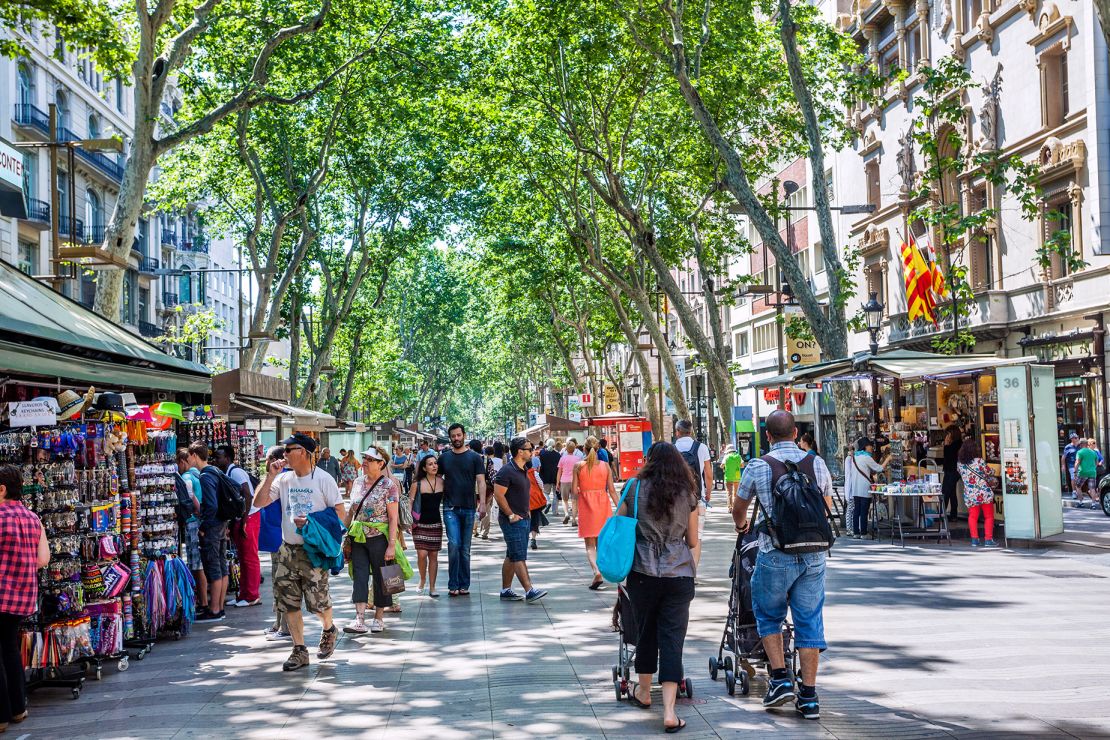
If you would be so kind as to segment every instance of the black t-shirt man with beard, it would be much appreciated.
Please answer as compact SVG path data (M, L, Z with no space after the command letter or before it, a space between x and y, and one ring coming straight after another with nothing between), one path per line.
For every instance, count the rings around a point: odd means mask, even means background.
M470 568L470 550L475 517L483 516L487 506L486 495L485 470L482 457L466 445L464 425L455 422L447 431L452 446L439 454L439 470L445 477L443 521L448 541L449 573L449 597L468 595L471 577Z

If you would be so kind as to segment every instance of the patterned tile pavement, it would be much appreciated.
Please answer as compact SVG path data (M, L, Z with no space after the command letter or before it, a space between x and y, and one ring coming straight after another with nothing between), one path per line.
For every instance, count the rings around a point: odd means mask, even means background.
M609 670L616 658L616 636L608 630L615 591L590 592L583 549L571 529L553 523L529 558L534 580L552 593L540 604L498 602L501 545L499 537L474 543L474 595L458 599L440 598L402 596L403 614L389 617L385 634L342 639L333 657L299 672L281 672L289 643L266 643L260 634L271 616L266 606L234 611L225 623L197 627L185 640L159 643L148 657L121 674L108 666L101 681L90 680L76 702L67 691L44 689L32 695L30 720L7 731L10 738L303 738L346 735L372 738L629 737L661 733L661 714L615 701ZM1110 712L1105 688L1110 682L1110 554L1079 555L1050 548L972 553L965 545L896 548L884 543L846 541L839 544L830 563L826 627L830 643L821 674L822 720L809 723L790 711L766 712L758 705L764 682L756 679L751 697L728 697L723 682L709 681L706 659L715 652L727 606L727 568L734 539L723 506L710 511L702 573L686 646L686 671L695 684L695 697L678 708L688 725L681 737L869 738L1110 737ZM341 626L353 615L348 578L335 579L333 593ZM1100 512L1068 511L1069 521L1097 531L1110 523ZM309 619L309 642L319 639L319 623Z

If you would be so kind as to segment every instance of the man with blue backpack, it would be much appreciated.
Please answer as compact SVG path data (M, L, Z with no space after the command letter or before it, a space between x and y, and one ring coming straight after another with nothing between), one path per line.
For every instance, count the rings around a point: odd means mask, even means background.
M766 418L766 431L771 444L767 454L746 464L732 515L739 533L749 529L749 508L753 498L762 516L758 522L759 550L751 583L754 615L771 670L770 683L762 704L767 708L778 707L793 701L798 712L807 719L820 719L816 682L820 652L826 648L823 625L826 556L834 540L829 511L833 489L831 476L822 458L808 454L796 445L797 431L792 413L777 409ZM793 620L795 643L802 664L797 689L785 661L782 629L789 608Z

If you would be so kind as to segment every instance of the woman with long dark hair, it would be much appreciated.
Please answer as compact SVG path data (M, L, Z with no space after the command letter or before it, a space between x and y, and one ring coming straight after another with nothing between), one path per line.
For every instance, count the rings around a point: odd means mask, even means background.
M411 490L410 497L413 502L414 521L412 527L412 535L417 554L420 581L418 595L425 594L425 583L428 583L427 595L437 599L439 595L435 590L438 567L438 554L442 547L443 528L441 510L442 501L444 493L444 477L440 474L438 459L429 455L421 460Z
M629 515L634 511L633 498L639 498L635 555L627 583L628 594L640 626L635 661L638 683L632 688L631 703L645 708L651 705L651 686L657 667L662 688L664 730L671 732L679 731L685 724L675 713L678 684L683 678L682 653L689 620L689 606L694 596L696 566L692 549L698 545L698 500L700 491L684 458L672 444L659 440L647 451L645 463L638 476L625 485L631 487L618 515Z

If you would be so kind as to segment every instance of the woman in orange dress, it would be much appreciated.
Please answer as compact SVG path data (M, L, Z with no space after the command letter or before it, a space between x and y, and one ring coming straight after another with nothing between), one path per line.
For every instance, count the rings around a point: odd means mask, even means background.
M594 576L589 588L596 591L603 587L604 580L597 566L597 539L604 524L611 515L618 501L610 466L598 460L597 453L599 445L596 437L590 436L585 443L586 458L574 466L573 477L573 488L578 504L578 536L584 539L587 557Z

